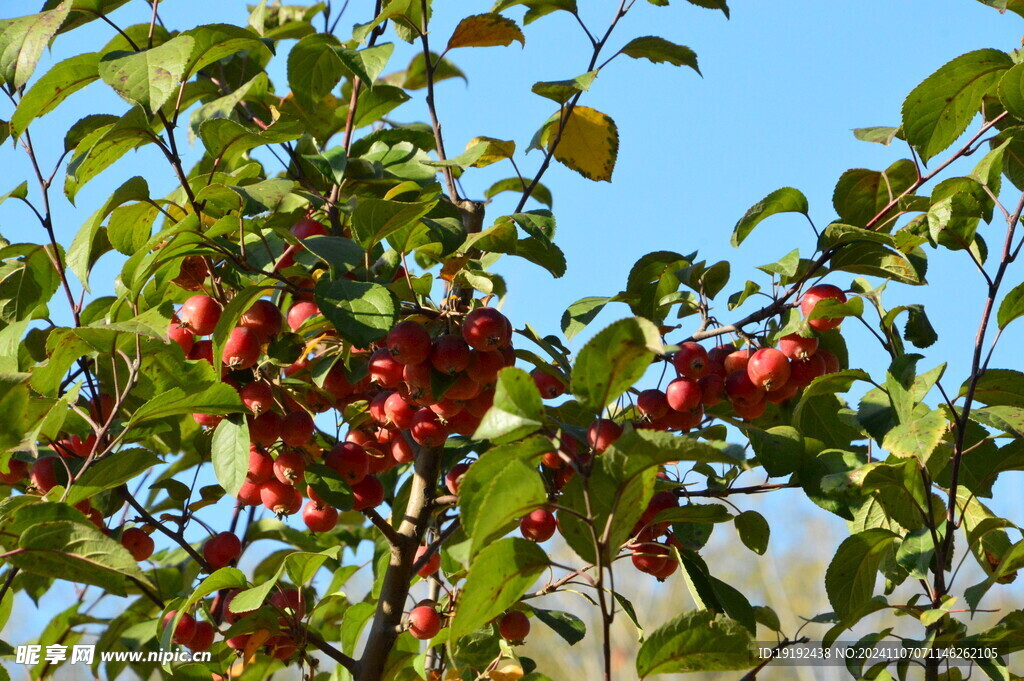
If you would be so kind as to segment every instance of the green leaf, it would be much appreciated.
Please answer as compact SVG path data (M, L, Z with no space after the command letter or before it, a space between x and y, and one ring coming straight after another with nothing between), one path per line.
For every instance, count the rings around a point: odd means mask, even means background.
M284 562L282 562L275 574L259 585L240 591L232 598L228 607L231 612L240 614L259 609L264 604L284 570Z
M775 263L773 263L756 268L768 274L778 274L784 277L792 277L796 273L800 263L799 249L795 249Z
M253 56L253 61L257 61L260 56L270 56L271 50L257 34L248 28L227 24L206 24L184 31L175 38L182 37L188 38L193 44L186 64L184 80L188 80L193 75L204 68L231 55L244 51L255 51L263 54Z
M983 97L991 91L1005 72L1014 65L1007 53L992 49L982 49L965 54L950 61L927 78L910 93L902 105L903 128L908 142L916 148L925 162L951 145L965 130L980 108Z
M58 34L62 34L110 13L126 4L130 0L70 0L71 11L59 29ZM61 4L62 0L45 0L42 10L50 10Z
M825 580L829 600L835 612L841 617L845 618L853 614L871 600L878 569L892 544L898 537L892 532L876 527L854 535L843 541L828 567Z
M936 410L907 423L902 423L888 432L883 440L882 446L896 456L900 458L907 458L916 457L923 466L928 458L940 442L947 429L946 418L942 411Z
M1008 292L1000 304L997 315L998 328L1003 329L1011 322L1024 315L1024 283L1018 285Z
M864 306L864 301L862 297L852 297L845 302L840 302L835 299L822 300L815 304L814 308L807 319L812 320L834 318L859 317L863 316Z
M106 54L98 65L99 76L125 100L152 113L161 108L172 96L176 95L185 74L187 65L195 43L191 37L182 34L158 46L139 52L129 52L117 51Z
M974 400L990 406L1024 407L1024 374L1016 370L1004 369L988 369L978 380L974 396ZM960 392L961 397L966 395L969 381L962 385Z
M586 626L583 621L568 612L549 610L533 607L532 610L537 619L549 627L570 645L574 645L584 639L586 634Z
M293 118L281 118L265 130L257 131L229 119L216 118L202 122L199 127L199 135L209 155L225 164L230 164L242 154L260 146L293 141L301 137L304 131L301 122Z
M745 596L731 586L711 575L709 568L701 556L694 551L677 549L675 552L683 569L683 575L695 603L702 609L726 614L753 635L756 630L756 622L754 610Z
M375 603L361 602L354 604L346 611L341 624L340 640L343 652L352 655L361 633L366 624L373 616L376 610Z
M977 0L983 4L995 8L1002 14L1008 11L1014 12L1020 16L1024 16L1024 1L1020 0Z
M26 246L12 246L8 249L20 252L4 254L8 259L0 263L0 321L11 323L28 319L32 316L36 309L50 300L59 285L59 278L53 266L48 246L24 245Z
M852 441L861 439L860 430L850 423L852 414L845 411L841 402L834 394L825 394L814 399L802 400L793 416L792 425L800 431L807 438L814 438L820 440L828 447L846 449Z
M191 114L189 125L189 138L192 142L198 134L203 122L216 118L229 118L237 105L246 100L260 100L268 91L269 81L266 72L261 72L228 94L206 103Z
M572 371L571 391L584 409L597 413L617 398L642 377L656 355L663 351L660 335L657 327L648 320L638 317L633 317L616 322L602 330L580 350Z
M770 535L770 527L764 517L755 511L749 510L741 513L735 517L734 524L741 540L745 546L758 555L762 555L766 552Z
M0 197L0 204L10 198L14 198L23 199L27 197L28 193L28 186L27 181L23 181L12 190Z
M348 157L345 149L341 147L334 147L334 148L313 154L303 155L302 158L308 162L322 175L328 180L336 184L340 184L344 177L344 172L347 165Z
M220 590L245 588L247 582L244 573L239 569L232 567L225 567L217 570L202 581L179 610L179 613L187 612L190 606L198 602L207 596Z
M737 622L725 616L706 610L697 610L681 614L655 630L642 644L636 658L636 669L639 677L644 678L655 674L745 670L756 664L757 660L752 647L751 635L747 629Z
M353 506L353 497L350 485L333 469L322 464L314 463L307 467L305 473L306 482L311 486L324 501L341 511L351 510Z
M804 440L799 431L789 426L775 426L763 431L759 429L749 428L746 433L758 462L762 465L769 476L776 477L790 474L796 471L804 454L805 448Z
M722 11L725 14L726 18L730 18L730 12L726 0L687 0L690 4L707 9L714 9ZM662 2L666 5L668 4L668 0L649 0L656 4Z
M426 71L425 67L427 60L422 52L418 52L410 62L405 71L385 77L385 80L406 90L414 90L426 88L427 84ZM461 78L468 84L468 80L463 71L446 58L442 58L436 53L430 52L430 63L434 65L433 81L435 84L444 80L454 78Z
M546 438L538 436L521 442L494 447L483 454L468 470L459 486L459 507L463 528L472 541L469 553L470 560L483 548L512 529L520 517L548 502L543 480L536 470L538 458L553 447Z
M366 48L360 50L350 50L342 48L335 49L341 62L361 80L368 88L372 88L375 82L386 66L394 50L394 43L388 43Z
M486 13L463 18L455 29L447 44L446 50L464 47L507 46L516 41L525 46L525 36L517 24L513 21L496 13Z
M914 259L880 244L862 241L845 245L834 254L830 263L833 271L841 271L887 279L911 285L921 285L925 283L926 262L922 258Z
M730 295L728 302L728 308L730 311L735 309L742 305L748 298L761 290L760 286L756 283L748 280L745 284L743 290L739 292Z
M577 0L498 0L491 11L498 12L517 5L525 5L528 9L524 18L524 24L527 25L540 18L556 11L577 12Z
M677 66L687 66L700 73L696 53L690 48L673 43L663 38L652 36L645 36L632 39L620 52L635 59L647 59L654 63L667 63Z
M342 337L359 347L366 347L384 337L396 322L398 312L394 297L388 289L378 284L354 281L341 277L331 280L324 276L315 286L315 299L321 311Z
M608 529L608 546L619 546L628 539L634 526L653 494L657 467L668 462L741 463L741 459L702 442L664 432L627 429L625 433L601 456L588 477L574 476L565 489L559 504L565 509L559 512L559 524L562 535L577 554L588 561L595 562L593 534L590 528L579 516L592 516L596 527ZM682 515L692 515L693 509L676 512ZM702 522L709 518L701 513Z
M71 5L70 0L66 0L54 9L33 15L0 21L0 77L11 90L20 90L29 80L44 50L68 15Z
M352 240L344 237L324 236L316 236L303 239L303 244L307 250L315 255L331 267L333 271L340 273L353 270L363 263L365 252Z
M941 183L933 193L931 205L927 213L928 230L932 240L943 246L952 250L963 250L971 247L975 239L976 230L981 219L985 217L986 209L978 198L979 194L955 189L948 195L940 194ZM971 189L981 191L980 185L972 180L964 180L972 185Z
M654 492L655 468L648 466L638 466L636 470L624 471L602 456L587 477L575 475L565 487L559 501L558 526L567 544L585 561L595 564L599 559L593 529L584 518L592 518L593 528L608 529L608 541L603 547L604 561L612 560L611 547L618 547L627 540Z
M146 421L160 419L171 416L195 413L214 414L224 414L239 413L243 412L243 406L236 390L227 384L220 383L200 389L196 388L191 393L179 388L173 388L154 396L133 413L126 427L130 428Z
M334 88L344 74L344 66L339 55L340 42L333 35L317 34L303 37L292 47L287 60L287 71L288 83L296 97L306 105L314 105Z
M362 90L359 96L357 106L357 113L354 125L356 129L376 123L391 111L412 98L403 89L389 85L379 84L375 88Z
M428 254L432 258L442 258L459 250L465 241L466 233L461 218L451 217L444 217L439 219L421 218L419 222L408 225L391 234L386 241L397 251L403 253L418 251ZM359 251L362 261L362 249L352 242L353 246Z
M234 497L245 482L248 470L250 445L248 424L244 417L237 415L223 419L216 427L211 442L211 457L217 481L228 495Z
M297 552L289 554L284 561L284 569L290 580L295 586L303 586L309 583L329 558L337 557L338 548L333 547L318 553Z
M631 477L646 469L673 462L685 462L718 463L736 465L743 464L743 449L738 447L722 449L686 436L648 429L628 430L603 454L609 465L615 467L617 477L624 479Z
M25 374L0 374L0 412L9 415L24 414L28 404L28 388ZM0 450L9 450L18 446L24 438L24 430L21 419L8 417L0 420Z
M914 579L927 579L929 575L929 566L934 556L935 548L932 531L929 527L915 529L904 537L897 550L895 556L896 563L908 572L910 577ZM941 541L944 526L938 529L938 535Z
M563 314L561 320L561 328L567 340L571 340L591 322L592 322L611 299L607 297L588 297L579 300L569 306Z
M888 147L894 139L902 134L900 128L881 126L868 127L853 129L853 134L857 140L881 144Z
M655 518L655 524L663 522L679 523L713 524L733 521L734 516L723 505L715 504L687 503L681 506L668 508L659 512Z
M485 198L490 199L500 193L508 191L517 192L521 193L525 191L523 182L518 178L507 178L497 182L487 189L485 193ZM540 203L550 208L553 204L551 192L545 185L538 183L531 193L531 197Z
M58 520L33 525L24 531L18 543L20 551L6 557L9 563L32 574L94 585L115 595L126 596L125 579L129 580L153 590L152 586L140 570L138 564L126 549L90 524L82 524L67 520Z
M88 292L88 280L91 269L100 255L111 246L100 236L102 223L113 209L129 201L141 201L149 199L149 188L144 178L135 175L115 190L102 207L94 213L80 228L67 252L66 259L68 267L79 279ZM129 254L135 251L126 252L126 240L118 238L121 234L115 233L115 245L121 253ZM139 239L144 243L149 237L149 228L147 227L144 239Z
M807 199L799 190L789 187L785 187L771 193L749 209L736 225L732 238L732 245L737 248L749 235L758 224L766 218L779 213L794 212L807 215L809 209Z
M970 416L982 424L993 427L1014 435L1019 438L1024 438L1024 410L1020 407L995 406L989 407L972 409Z
M71 506L88 499L107 489L112 489L133 479L146 470L161 463L160 458L150 451L138 448L131 448L114 452L96 461L78 477L70 488L64 501Z
M155 133L150 127L147 117L141 108L135 107L111 125L99 129L93 134L83 139L67 167L67 174L64 185L65 194L72 203L79 190L87 183L131 150L155 141Z
M98 53L85 53L59 62L35 82L22 97L11 118L11 133L19 138L33 120L46 114L54 109L70 95L99 78L98 68L100 57Z
M858 227L865 227L881 213L890 203L913 185L917 178L916 168L911 160L901 159L892 164L884 172L865 169L852 169L843 173L836 185L833 196L833 203L841 222ZM879 226L890 215L895 215L899 207L894 206L882 221L876 220L874 225Z
M561 105L565 104L579 93L589 90L599 71L594 70L568 80L537 82L532 86L531 91L538 95L554 101ZM519 182L517 177L514 181Z
M15 593L13 589L9 589L0 600L0 628L6 627L10 617L13 607L13 602ZM8 676L6 681L10 681Z
M491 544L483 549L471 564L458 606L451 624L451 641L456 641L479 628L517 602L549 565L547 554L536 543L520 538L505 538Z
M419 220L434 208L436 201L420 202L404 202L371 198L360 198L352 215L352 233L354 240L366 249L384 240L391 234Z
M518 440L536 431L544 424L544 409L541 396L531 376L524 370L514 367L508 367L499 371L495 392L493 405L484 416L473 438L480 440L491 440L495 445Z
M883 324L890 328L899 314L906 311L908 316L904 331L904 338L916 347L923 349L932 346L938 339L937 334L932 326L922 305L910 305L896 307L889 311L883 319Z
M1018 119L1024 119L1024 65L1017 64L1004 73L999 81L997 91L1000 101L1007 112Z

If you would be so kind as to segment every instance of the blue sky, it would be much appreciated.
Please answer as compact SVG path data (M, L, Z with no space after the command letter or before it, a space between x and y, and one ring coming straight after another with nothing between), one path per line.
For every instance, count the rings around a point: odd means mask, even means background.
M720 13L677 2L665 9L639 2L614 32L608 47L615 50L636 35L658 34L696 50L704 78L690 70L619 57L605 69L581 102L609 114L619 127L620 149L612 184L592 183L556 163L543 180L554 191L559 244L568 257L569 273L557 280L529 263L510 258L497 267L510 284L505 310L518 321L527 319L543 333L557 332L564 307L583 296L615 294L636 258L653 250L699 251L702 258L733 261L733 281L722 297L739 288L754 266L771 262L798 246L805 255L813 250L813 236L803 216L772 217L737 250L728 245L732 227L749 206L779 186L796 186L808 196L813 220L822 227L834 218L830 195L841 172L852 167L882 168L907 155L905 148L860 143L848 132L855 127L898 124L901 101L910 89L940 65L963 52L984 47L1011 49L1019 45L1021 20L968 0L864 1L856 3L789 2L737 4L729 21ZM569 15L557 12L528 26L526 47L459 49L450 55L470 81L450 80L438 85L438 108L451 154L478 134L517 141L520 152L552 110L549 101L528 93L533 82L574 77L585 71L590 46ZM941 339L932 354L958 368L972 341L981 279L968 271L963 254L932 253L929 290L891 286L889 303L922 302L931 308ZM58 195L55 210L58 233L64 244L113 188L132 175L145 175L156 195L173 187L173 177L155 147L130 154L80 192L75 209ZM86 111L123 112L124 104L101 83L95 83L33 126L40 158L55 161L64 131ZM245 20L244 2L166 1L161 12L168 26L186 28L196 23ZM97 22L59 39L39 69L110 37L111 28ZM440 44L463 15L480 10L480 3L458 0L440 4L433 29ZM468 195L479 197L494 180L513 175L507 163L469 172L462 182ZM25 206L13 203L0 208L0 230L10 238L35 227ZM614 3L585 3L582 16L594 32L604 30ZM13 154L9 144L3 157L11 187L29 173L23 154ZM138 0L113 13L121 25L147 21L146 3ZM420 98L396 110L392 117L406 122L425 118ZM114 255L100 262L93 277L99 283L110 280L119 265ZM271 74L279 92L288 91L283 66L287 42ZM511 210L514 198L508 193L489 207L489 220ZM399 42L389 68L403 68L414 49ZM608 306L591 330L628 313L625 306ZM541 160L537 151L518 158L523 173L531 175ZM366 8L352 2L342 24L365 20ZM859 359L866 369L880 369L874 350ZM953 300L963 304L963 315L941 314ZM981 231L990 241L998 238L998 225ZM1003 347L1012 347L1021 336L1010 334ZM846 285L853 277L838 275L837 284Z
M797 247L805 255L813 251L814 238L803 216L778 216L762 224L739 250L728 245L732 227L748 207L779 186L795 186L807 194L815 223L822 228L835 218L830 199L837 178L848 167L883 168L908 153L899 143L888 148L854 140L850 128L899 124L902 99L921 80L945 62L965 52L985 47L1009 50L1020 46L1024 23L972 0L902 0L735 2L731 18L678 1L663 9L640 1L611 36L611 51L640 35L658 35L696 50L704 78L690 70L619 57L602 72L582 102L612 116L619 128L620 150L612 184L593 183L556 164L543 179L554 192L559 244L568 257L569 271L561 280L528 263L509 258L498 265L511 291L504 309L519 327L525 320L544 333L558 333L562 310L581 296L616 294L635 259L653 250L698 251L710 261L731 259L734 280L722 295L720 317L732 320L723 303L759 265L772 262ZM521 151L552 110L550 102L528 92L535 81L571 78L585 71L590 47L578 26L568 15L557 13L526 27L526 47L462 49L449 55L470 80L439 83L437 100L448 149L453 155L478 134L517 141ZM886 304L925 303L940 336L921 368L949 361L946 384L954 390L964 376L983 297L981 281L963 254L931 251L928 290L892 285ZM55 218L61 242L67 245L79 227L117 185L132 175L145 175L156 196L173 189L173 175L152 146L124 158L80 192L75 209L56 192ZM33 126L34 141L46 168L57 159L65 130L85 112L122 113L125 105L101 83L95 83ZM168 27L184 29L200 23L245 22L245 1L167 0L160 11ZM111 38L111 28L97 22L58 39L38 70ZM41 239L37 224L25 207L11 201L0 207L0 232L12 241ZM489 8L489 1L446 0L437 4L433 43L442 45L460 17ZM887 362L866 333L847 323L854 365L879 374ZM7 144L0 150L3 166L0 195L30 176L26 161ZM506 164L468 173L461 182L471 197L479 197L493 181L513 174ZM581 14L593 32L603 31L618 2L585 0ZM1005 335L992 366L1021 366L1014 354L1023 337L1018 330ZM147 2L134 0L111 17L121 25L148 21ZM571 347L577 348L590 333L629 313L625 306L610 306ZM369 19L372 2L351 2L342 26ZM392 118L408 121L425 119L421 98L397 109ZM20 0L0 5L0 19L35 10L37 3ZM111 281L119 264L105 258L93 273L94 282ZM286 42L271 73L278 92L288 91L283 71ZM388 70L403 69L414 49L400 42ZM532 174L541 160L537 151L516 159L524 173ZM514 208L510 197L489 207L489 220ZM981 230L991 246L1002 239L999 223ZM828 280L846 287L853 277L841 274ZM0 118L9 119L10 106L0 102ZM1020 272L1008 279L1008 288L1019 282ZM968 173L976 158L958 169ZM199 158L194 148L186 165Z

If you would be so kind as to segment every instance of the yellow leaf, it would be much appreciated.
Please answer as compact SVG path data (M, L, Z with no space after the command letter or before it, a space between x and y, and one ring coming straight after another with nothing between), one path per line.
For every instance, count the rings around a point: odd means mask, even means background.
M589 107L575 106L564 124L564 129L559 139L557 122L547 125L541 134L541 144L548 149L558 140L554 156L558 161L592 181L611 181L618 150L618 136L616 124L609 116Z
M484 676L492 681L519 681L524 675L524 671L521 666L515 663L503 664L499 669L492 670L486 673Z
M494 13L469 16L463 19L456 28L447 45L447 50L462 47L508 46L514 41L518 41L525 46L525 37L522 31L516 23L510 19Z
M457 273L461 270L470 259L468 256L453 256L446 259L439 277L443 280L451 282Z
M467 151L478 144L486 144L483 154L470 166L479 168L487 166L505 159L509 159L513 158L516 149L516 145L514 141L507 141L486 137L477 137L470 140L466 147Z

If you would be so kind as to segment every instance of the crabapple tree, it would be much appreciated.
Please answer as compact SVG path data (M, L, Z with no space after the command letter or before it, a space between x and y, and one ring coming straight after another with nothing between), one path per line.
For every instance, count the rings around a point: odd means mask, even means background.
M976 663L992 679L1012 679L1006 658L1024 642L1024 611L1009 612L987 629L971 623L987 592L1013 580L1024 559L1020 528L988 507L997 476L1024 468L1024 373L990 363L1003 330L1024 313L1024 285L1018 284L1024 175L1024 67L1017 52L983 48L951 59L908 94L896 126L858 129L855 135L906 155L882 170L850 169L835 184L834 219L801 248L736 280L729 262L709 262L675 244L657 244L633 265L623 286L569 304L557 334L503 314L502 259L521 258L557 279L567 270L544 174L568 169L591 181L611 181L619 145L613 117L584 104L602 68L629 59L683 67L679 88L699 66L694 51L657 36L623 36L622 17L635 12L649 27L703 7L730 15L726 0L624 0L603 19L575 0L499 0L489 11L445 23L433 16L430 0L291 5L261 0L236 24L166 25L154 0L143 24L119 24L127 0L47 0L39 13L0 21L0 78L8 103L0 129L3 155L24 154L33 173L0 200L36 225L7 230L0 243L0 625L64 581L77 584L77 599L38 635L42 646L93 637L104 651L155 651L182 646L210 657L170 662L94 662L96 677L262 679L293 666L311 679L572 679L572 669L539 669L518 645L545 635L568 647L590 637L601 652L605 679L707 670L749 679L772 663L754 644L768 639L782 652L813 630L827 644L879 611L904 615L899 632L881 625L866 643L896 638L939 653L953 645L985 642L999 652ZM774 519L736 508L729 496L802 495L848 524L849 537L828 550L827 602L801 628L717 577L703 549L717 524L736 527L735 552L765 553ZM592 50L532 87L551 107L525 155L515 141L441 127L436 84L462 75L456 61L526 40L530 24L572 14ZM926 287L928 258L958 261L985 285L984 300L939 313L977 316L977 336L960 377L926 354L939 340L922 305L888 305L886 287ZM163 163L119 185L63 244L53 210L136 148L152 150ZM670 581L680 614L666 622L649 622L616 587L629 580ZM84 87L112 89L124 102L115 113L88 112L67 131L48 128L47 115ZM736 216L734 247L774 213L810 214L805 194L786 186ZM953 679L938 654L907 662L847 666L855 678ZM36 74L46 44L73 44L85 23L105 30L105 39ZM616 618L638 626L634 672L615 671L611 639ZM567 589L583 593L598 614L599 630L545 604ZM63 154L43 159L32 135L63 139ZM481 186L477 169L500 163L509 179ZM877 345L846 345L850 325L866 326ZM597 331L587 327L607 307L623 318ZM964 586L962 562L976 562L984 580ZM203 152L194 164L183 161L186 132ZM551 558L555 541L572 552L572 565ZM177 183L167 195L150 192L157 178ZM62 663L49 661L29 669L41 679ZM867 373L868 358L885 357L882 375ZM983 2L1023 15L1021 2ZM591 337L574 353L567 345L585 330ZM456 135L471 141L454 154Z

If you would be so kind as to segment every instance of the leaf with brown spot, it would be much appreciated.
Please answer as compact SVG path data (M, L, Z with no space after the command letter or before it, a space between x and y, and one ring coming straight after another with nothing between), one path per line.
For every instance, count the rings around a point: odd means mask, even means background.
M540 135L540 142L543 147L549 149L557 142L555 149L555 157L558 161L592 181L611 181L617 156L619 142L617 128L613 120L609 116L589 107L575 106L565 121L562 133L558 136L557 120L545 126Z
M469 16L463 19L456 28L447 45L448 50L461 47L507 46L516 40L525 46L525 36L517 24L512 20L494 13L481 14Z

